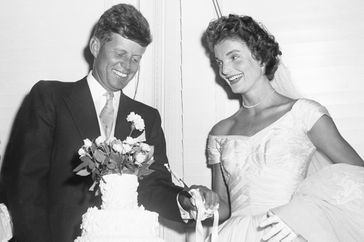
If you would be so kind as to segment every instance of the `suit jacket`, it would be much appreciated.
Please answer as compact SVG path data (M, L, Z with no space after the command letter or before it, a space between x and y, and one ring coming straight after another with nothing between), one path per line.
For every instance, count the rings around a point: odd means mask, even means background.
M90 91L87 84L86 77L79 81L71 83L52 81L40 81L35 85L25 99L15 120L4 159L2 174L5 183L8 206L13 219L15 238L19 241L58 241L62 242L73 241L80 232L81 217L88 207L100 205L100 199L88 190L92 183L91 177L82 177L75 174L73 170L80 162L77 151L82 145L85 138L97 138L100 134L97 117ZM160 115L156 109L131 99L121 93L118 115L115 130L115 138L125 139L130 131L130 124L125 120L130 111L141 115L145 122L146 142L155 146L154 162L150 168L156 171L139 182L138 200L146 209L154 211L169 219L180 221L179 211L176 202L176 195L182 188L173 185L170 175L162 164L167 163L165 140L161 125Z

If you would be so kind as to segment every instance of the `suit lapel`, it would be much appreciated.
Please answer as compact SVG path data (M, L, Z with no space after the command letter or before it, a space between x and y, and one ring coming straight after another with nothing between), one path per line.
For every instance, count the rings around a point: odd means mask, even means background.
M77 128L82 139L89 138L97 138L100 134L99 126L97 116L92 98L87 82L86 78L85 78L75 83L69 94L70 95L65 96L64 99L71 114L73 118L75 124ZM123 140L129 135L130 131L131 125L126 119L131 111L137 112L134 107L134 101L121 92L119 104L118 113L116 121L115 132L114 136L119 139Z
M90 138L90 139L97 138L100 134L99 126L97 116L92 98L87 82L86 78L83 79L75 83L68 96L65 96L64 99L66 103L71 114L75 124L79 132L81 139Z
M129 134L131 129L130 123L128 123L126 119L128 114L129 114L132 107L132 103L130 99L121 91L118 113L116 121L115 132L115 137L119 139L124 140Z

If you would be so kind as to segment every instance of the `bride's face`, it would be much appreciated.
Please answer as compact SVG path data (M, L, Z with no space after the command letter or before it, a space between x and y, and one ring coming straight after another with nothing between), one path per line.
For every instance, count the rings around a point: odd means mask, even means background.
M234 93L242 94L246 92L251 89L258 80L264 77L263 67L261 66L260 62L254 59L249 49L242 40L235 38L229 38L222 41L215 45L214 50L215 58L218 64L219 68L219 73L222 78L228 83Z

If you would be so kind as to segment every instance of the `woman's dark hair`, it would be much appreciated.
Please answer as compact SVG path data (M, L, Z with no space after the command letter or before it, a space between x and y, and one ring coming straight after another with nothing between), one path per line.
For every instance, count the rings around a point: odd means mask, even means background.
M126 4L118 4L105 11L96 24L94 29L93 36L97 37L103 43L111 40L111 34L114 33L119 34L123 37L136 42L142 46L145 47L151 43L152 39L148 22L144 17L134 6Z
M274 36L267 32L264 26L258 23L249 16L240 16L231 14L228 16L223 16L216 20L209 23L209 25L204 34L204 39L208 46L210 53L214 53L214 46L225 39L229 38L239 39L243 41L249 49L255 59L265 65L265 74L270 81L274 78L274 74L278 67L279 61L279 56L282 54L279 48L279 44L275 40Z

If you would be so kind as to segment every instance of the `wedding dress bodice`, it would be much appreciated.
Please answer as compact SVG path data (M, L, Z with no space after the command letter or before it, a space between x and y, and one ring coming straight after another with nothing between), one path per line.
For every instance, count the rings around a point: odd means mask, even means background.
M315 148L308 137L307 133L319 118L323 115L328 115L327 110L319 104L311 100L305 99L299 99L287 113L270 125L252 136L230 135L216 136L210 135L207 148L209 164L221 163L230 194L232 218L233 216L255 215L265 213L272 208L288 203L297 187L307 175L307 170Z

